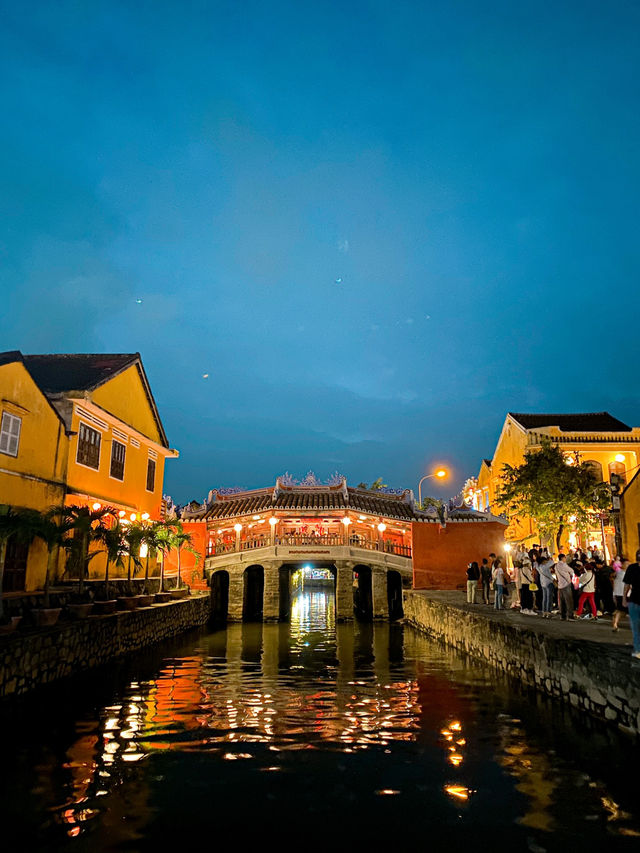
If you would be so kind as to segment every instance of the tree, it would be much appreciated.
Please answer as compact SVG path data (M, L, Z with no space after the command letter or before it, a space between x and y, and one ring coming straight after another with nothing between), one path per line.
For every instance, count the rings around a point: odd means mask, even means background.
M34 534L43 541L47 549L47 562L44 587L44 608L50 608L50 584L54 566L54 561L59 553L59 549L64 546L69 533L73 528L73 523L65 515L63 510L59 507L53 507L43 514L38 513L39 518L35 519Z
M502 484L496 493L496 504L518 520L523 517L529 517L536 523L542 538L555 543L557 548L561 547L561 537L570 517L575 517L577 529L585 529L596 511L610 508L611 498L607 484L600 482L587 462L568 464L562 450L545 436L540 450L525 452L525 462L516 466L504 465L501 474Z
M369 490L380 491L388 487L387 484L384 484L381 477L378 477L371 485Z
M173 522L173 530L170 538L171 550L176 549L178 566L176 587L180 588L182 584L181 579L181 553L183 548L191 553L195 556L196 565L199 563L200 555L193 546L193 537L183 529L182 521Z
M108 507L103 507L95 510L86 506L70 506L62 509L61 513L66 523L70 523L70 530L73 530L74 536L67 538L64 543L69 555L70 560L77 570L78 576L78 593L81 598L84 593L84 580L88 570L89 561L101 552L97 551L90 552L89 547L92 542L99 543L102 539L105 519L116 517L115 509Z
M4 568L7 544L8 540L13 536L21 543L30 544L36 534L38 511L26 509L14 510L10 507L0 514L0 619L4 618L3 599L2 593L4 576Z
M422 504L417 508L423 511L425 511L432 507L436 509L439 518L441 522L444 522L444 502L440 499L427 496L422 500Z
M140 524L132 523L125 528L123 532L123 538L126 545L127 554L128 558L127 563L127 580L129 588L127 595L132 593L131 587L132 575L131 566L133 561L135 568L139 568L141 564L139 556L140 548L145 538L145 528Z
M124 530L118 518L114 516L114 522L111 526L100 525L99 529L100 541L103 546L106 553L105 582L105 599L109 600L109 573L110 565L113 564L117 566L124 567L124 556L127 552L126 542L124 540Z
M154 522L152 526L154 540L156 549L160 551L161 555L160 588L160 592L164 592L164 583L165 561L166 554L171 550L172 546L174 530L177 524L177 520L171 520L169 521L162 521Z

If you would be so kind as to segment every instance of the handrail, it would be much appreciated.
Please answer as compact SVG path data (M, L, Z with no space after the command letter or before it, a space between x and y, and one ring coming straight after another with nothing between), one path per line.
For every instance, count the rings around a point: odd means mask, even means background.
M236 542L228 543L218 542L207 548L206 557L212 557L232 553L277 545L293 546L304 545L329 546L342 546L346 545L367 550L381 552L403 557L412 558L412 547L389 540L369 539L359 534L352 534L348 539L347 543L342 536L330 535L324 535L290 534L292 535L276 536L273 543L268 535L241 540L238 547Z

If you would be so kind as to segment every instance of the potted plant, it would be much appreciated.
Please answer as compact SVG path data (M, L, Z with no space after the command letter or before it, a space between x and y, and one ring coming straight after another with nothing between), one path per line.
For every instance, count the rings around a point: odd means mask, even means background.
M187 597L190 593L190 589L186 584L183 587L181 573L181 557L182 549L184 548L195 556L197 566L200 556L193 546L193 539L191 535L185 531L181 521L176 521L170 539L171 547L176 549L177 553L177 570L176 587L171 592L173 599L181 599Z
M95 509L85 506L70 506L63 509L63 516L74 536L65 537L64 544L68 554L68 560L77 574L78 584L76 591L72 595L72 603L77 604L90 603L92 599L90 592L85 587L85 579L90 561L101 552L97 549L91 550L90 546L101 544L106 521L115 517L115 510L110 507L102 507Z
M161 557L160 578L160 591L154 595L156 603L165 603L172 600L172 594L165 590L165 561L166 555L171 549L173 531L175 524L173 521L160 521L153 524L153 534L156 549L160 552Z
M123 527L114 512L110 526L102 525L100 532L100 540L106 555L104 586L104 598L94 600L95 612L104 615L116 612L118 604L118 599L112 597L110 593L109 572L111 564L121 567L125 567L123 558L126 551L126 547L123 536Z

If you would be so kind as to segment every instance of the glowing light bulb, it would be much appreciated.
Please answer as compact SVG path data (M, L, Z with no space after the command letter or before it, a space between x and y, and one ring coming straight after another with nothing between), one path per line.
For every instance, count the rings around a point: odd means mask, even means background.
M273 527L277 525L278 521L278 519L277 518L272 516L272 517L269 518L269 524Z
M378 529L381 533L385 531L386 529L386 524L382 523L379 523L377 526Z
M242 524L238 523L237 522L234 526L234 530L238 533L242 530Z
M95 502L94 504L93 502L92 508L95 512L96 511L101 509L101 505L99 502Z
M342 518L342 522L345 527L349 526L351 523L351 519L347 516L346 516Z

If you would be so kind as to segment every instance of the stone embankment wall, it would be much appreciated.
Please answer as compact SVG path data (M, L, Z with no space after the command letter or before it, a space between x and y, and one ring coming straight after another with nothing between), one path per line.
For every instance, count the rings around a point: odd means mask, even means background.
M492 665L523 685L533 687L550 696L560 698L596 717L617 725L622 730L635 735L640 734L640 666L631 658L630 649L625 650L603 643L548 634L544 631L513 624L452 605L421 591L410 591L405 594L404 608L406 619L417 628L471 656Z
M0 638L0 698L24 694L38 687L106 663L117 658L206 623L210 613L210 595L198 594L185 599L131 611L126 611L104 616L92 616L84 620L66 623L24 634L17 633Z

